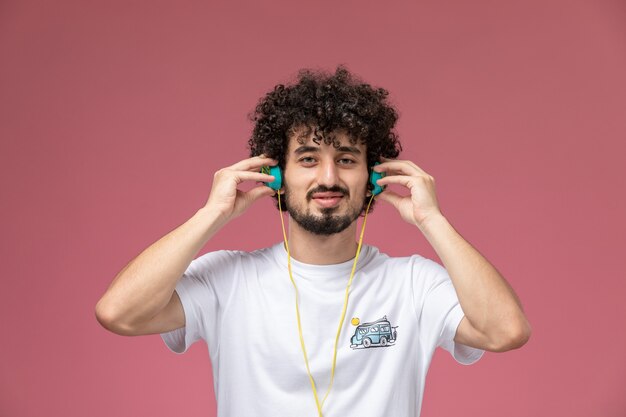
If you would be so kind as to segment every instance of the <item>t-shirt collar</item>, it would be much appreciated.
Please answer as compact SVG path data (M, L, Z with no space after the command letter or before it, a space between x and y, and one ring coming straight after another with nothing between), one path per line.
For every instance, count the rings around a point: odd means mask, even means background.
M335 264L321 265L309 264L298 261L291 257L291 265L293 274L298 275L306 279L310 279L316 281L328 281L339 280L347 282L354 263L354 258L344 262ZM275 259L280 266L284 268L286 273L288 273L287 260L288 256L283 242L279 242L271 248ZM371 252L371 247L363 243L360 253L355 273L367 262Z

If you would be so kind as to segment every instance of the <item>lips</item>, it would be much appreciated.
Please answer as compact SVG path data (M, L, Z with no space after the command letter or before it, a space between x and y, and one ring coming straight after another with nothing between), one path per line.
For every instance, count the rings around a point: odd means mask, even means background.
M312 197L313 201L314 201L319 205L326 208L334 207L338 205L343 197L343 193L333 192L322 192L318 193L314 193Z
M330 198L339 198L343 197L343 193L337 192L319 192L313 194L312 198L316 199L317 198L323 198L321 199Z

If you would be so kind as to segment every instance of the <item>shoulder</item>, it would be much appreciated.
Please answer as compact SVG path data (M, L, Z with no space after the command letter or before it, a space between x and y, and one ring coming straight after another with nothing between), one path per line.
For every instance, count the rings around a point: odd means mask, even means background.
M192 261L191 267L204 269L208 267L212 268L217 267L239 266L249 264L253 264L266 261L272 258L273 246L252 251L234 250L220 250L208 252L198 257Z
M367 254L369 262L377 265L381 265L413 268L417 267L436 268L438 264L435 262L418 254L414 254L407 256L392 256L379 250L379 248L372 246L367 246Z
M439 284L449 279L447 271L441 264L431 259L425 257L419 254L414 254L407 256L391 256L382 252L377 248L373 246L368 246L368 257L367 268L379 268L384 269L389 273L396 273L403 276L411 276L416 282L420 282L427 287L431 287Z

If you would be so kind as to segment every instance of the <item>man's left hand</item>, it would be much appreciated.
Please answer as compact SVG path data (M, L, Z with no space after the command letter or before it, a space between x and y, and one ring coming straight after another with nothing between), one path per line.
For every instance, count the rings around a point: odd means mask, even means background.
M394 160L385 158L381 158L382 162L372 168L377 172L383 172L387 175L376 182L382 186L392 184L397 184L407 188L411 194L407 196L403 196L388 189L378 195L377 199L383 200L393 205L399 212L402 218L407 222L421 228L429 218L442 215L437 200L435 190L435 179L411 161Z

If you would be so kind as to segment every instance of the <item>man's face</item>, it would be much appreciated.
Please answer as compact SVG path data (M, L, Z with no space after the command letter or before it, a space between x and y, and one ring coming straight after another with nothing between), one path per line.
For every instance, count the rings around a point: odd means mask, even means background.
M294 137L290 138L286 159L284 186L287 209L292 219L304 229L317 235L329 235L343 231L354 222L362 211L368 180L366 149L362 143L351 144L347 136L342 133L337 133L337 138L340 142L340 147L336 148L331 144L315 143L311 134L305 143L299 143Z

